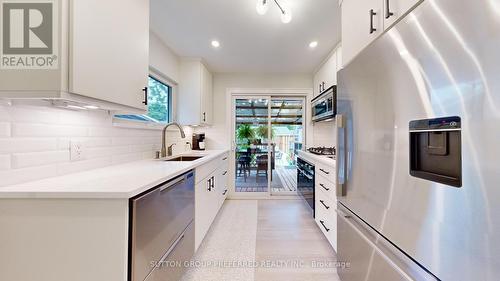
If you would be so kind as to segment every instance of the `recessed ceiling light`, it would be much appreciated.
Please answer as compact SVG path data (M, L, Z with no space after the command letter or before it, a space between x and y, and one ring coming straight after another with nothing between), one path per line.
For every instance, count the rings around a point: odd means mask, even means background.
M316 48L318 44L318 42L316 41L312 41L311 43L310 41L309 47L312 48Z
M216 40L213 40L211 43L212 47L216 48L220 47L220 42Z

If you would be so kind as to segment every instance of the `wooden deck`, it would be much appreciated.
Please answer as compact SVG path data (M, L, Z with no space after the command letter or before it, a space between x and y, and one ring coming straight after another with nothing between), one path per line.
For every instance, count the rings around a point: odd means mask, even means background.
M277 190L277 192L284 191L289 191L287 192L293 191L297 191L297 171L295 167L286 168L278 167L277 172L282 184L283 190Z
M295 168L286 168L278 166L276 170L273 170L273 177L271 183L271 188L273 193L288 192L295 192L297 185L296 178L297 176ZM235 181L236 185L236 192L267 192L267 178L262 175L256 176L255 172L253 169L246 178L246 179L242 176L237 176Z

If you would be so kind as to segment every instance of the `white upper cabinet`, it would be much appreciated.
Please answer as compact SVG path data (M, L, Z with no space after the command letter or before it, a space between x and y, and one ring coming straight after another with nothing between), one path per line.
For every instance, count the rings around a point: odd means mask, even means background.
M337 84L337 72L339 68L338 65L338 55L341 49L338 46L330 55L328 58L321 66L315 74L313 80L314 86L313 93L314 97L318 96L319 94L332 86Z
M145 94L143 90L148 85L149 41L149 0L86 0L84 1L71 1L71 21L72 31L70 35L70 46L73 51L70 55L70 92L142 109L144 108Z
M414 6L418 4L424 0L384 0L384 29L388 29L394 23L399 19L408 11Z
M342 54L343 65L347 64L368 45L396 22L409 11L424 0L344 0L342 3L342 43L343 47Z
M343 0L342 5L342 56L343 64L346 65L364 48L379 35L383 32L383 4L382 0Z
M146 109L145 101L149 63L149 0L109 0L105 1L93 0L77 1L55 0L48 9L41 11L41 13L49 12L54 15L50 21L41 24L53 25L48 37L46 33L35 35L39 46L50 46L45 54L27 53L41 62L49 59L55 62L49 67L42 65L12 65L0 67L0 97L9 98L29 98L62 99L100 105L107 109L142 112ZM27 56L22 54L12 54L8 57L22 58ZM34 42L24 42L24 49ZM2 54L2 61L6 57Z
M178 87L177 106L177 119L180 124L185 125L211 125L213 118L212 110L213 106L213 79L211 73L199 59L183 59L180 64L180 79Z

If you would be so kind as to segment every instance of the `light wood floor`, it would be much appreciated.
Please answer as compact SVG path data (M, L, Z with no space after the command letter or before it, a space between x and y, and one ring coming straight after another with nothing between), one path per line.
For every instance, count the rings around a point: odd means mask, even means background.
M211 267L191 269L184 277L183 281L285 281L340 281L335 268L331 267L314 267L315 263L334 264L336 260L335 253L314 221L304 202L297 200L227 200L222 208L194 258L199 261L223 260L254 261L257 266L251 268Z
M291 262L289 266L265 267L256 267L254 281L305 281L309 280L314 281L328 280L332 281L339 280L335 268L323 268L314 266L320 264L335 264L336 256L334 251L314 221L310 212L301 200L259 200L258 205L258 214L256 242L256 260L261 262L274 261Z

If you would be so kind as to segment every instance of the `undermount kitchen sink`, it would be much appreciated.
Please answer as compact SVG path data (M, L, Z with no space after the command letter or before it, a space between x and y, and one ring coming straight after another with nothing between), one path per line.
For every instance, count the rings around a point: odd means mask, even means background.
M166 161L176 161L174 162L181 161L183 162L188 161L193 161L201 158L205 156L179 156L174 158L163 160Z

